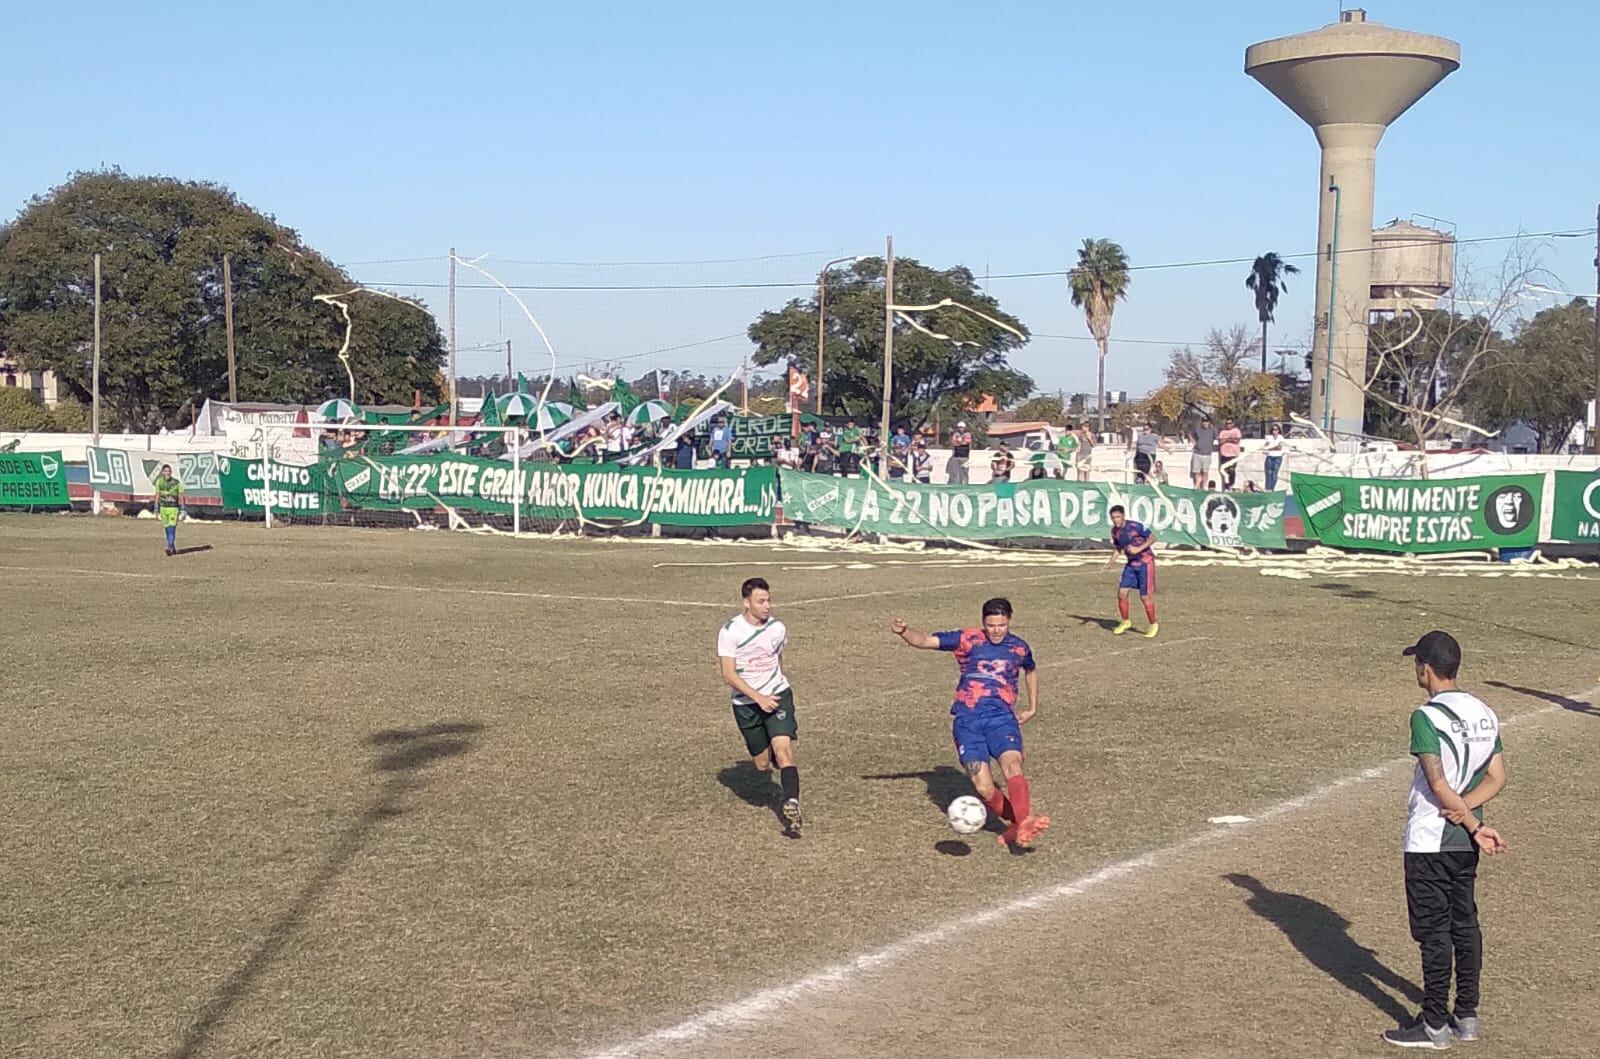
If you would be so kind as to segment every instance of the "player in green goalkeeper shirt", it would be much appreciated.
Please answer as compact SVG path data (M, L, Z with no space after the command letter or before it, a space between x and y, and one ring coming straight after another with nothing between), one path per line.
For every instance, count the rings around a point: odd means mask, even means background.
M154 481L158 514L165 532L166 544L165 554L170 557L176 555L176 530L183 502L183 487L181 482L173 476L170 464L163 464L157 477Z

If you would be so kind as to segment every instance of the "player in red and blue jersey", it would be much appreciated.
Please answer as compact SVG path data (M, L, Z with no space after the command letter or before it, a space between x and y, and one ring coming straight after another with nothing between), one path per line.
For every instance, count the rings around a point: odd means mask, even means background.
M1149 624L1144 637L1155 638L1159 630L1154 599L1155 589L1155 559L1153 548L1155 533L1139 522L1127 519L1124 507L1116 504L1109 511L1112 527L1112 541L1115 551L1105 565L1109 570L1119 552L1126 560L1119 585L1118 602L1120 621L1112 631L1119 636L1131 629L1129 592L1136 590L1140 596Z
M1032 815L1030 786L1023 772L1023 747L1020 726L1036 715L1039 705L1039 685L1037 668L1029 645L1009 631L1013 608L1008 600L995 597L982 606L983 627L928 634L913 631L902 618L891 621L891 630L907 644L920 649L954 652L960 673L952 707L954 739L959 760L991 815L1010 823L999 837L1000 844L1027 847L1049 826L1049 817ZM998 760L1005 783L1005 795L997 789L990 767L991 759ZM1027 683L1027 707L1018 708L1019 686Z

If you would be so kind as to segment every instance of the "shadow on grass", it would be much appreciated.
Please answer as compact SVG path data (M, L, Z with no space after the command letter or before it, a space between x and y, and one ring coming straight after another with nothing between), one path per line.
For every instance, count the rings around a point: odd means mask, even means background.
M419 773L431 765L472 750L473 739L485 726L476 722L442 722L413 729L392 729L376 732L363 741L378 752L371 770L385 778L369 805L341 832L316 872L271 924L243 964L223 981L185 1030L181 1041L168 1053L171 1059L190 1059L201 1054L215 1031L251 992L257 979L269 966L354 858L368 846L384 822L405 814L404 796L425 786Z
M947 812L950 802L960 796L973 793L971 783L963 771L948 765L942 765L926 770L865 775L861 779L869 781L892 781L919 780L924 783L927 797L941 814Z
M1407 1006L1386 990L1393 989L1412 1004L1421 1004L1422 994L1414 983L1383 964L1372 950L1361 945L1349 935L1350 922L1324 903L1295 893L1272 890L1250 874L1227 873L1221 878L1249 892L1246 908L1279 928L1291 945L1315 967L1402 1024L1412 1017Z
M176 549L175 556L182 556L208 552L214 549L212 545L202 545Z
M1485 685L1517 693L1553 704L1571 712L1582 713L1594 716L1600 716L1600 707L1586 701L1543 690L1515 685L1495 680L1486 680Z
M968 843L958 840L943 840L935 843L934 848L939 853L949 856L962 857L970 855L972 850Z
M1118 623L1116 619L1105 617L1082 615L1069 615L1083 625L1095 625L1106 631L1114 630Z
M1464 623L1480 625L1538 640L1586 650L1590 649L1592 645L1488 619L1480 612L1465 613L1444 608L1433 602L1424 603L1416 599L1392 599L1369 589L1359 589L1344 583L1322 583L1310 587L1332 592L1344 598L1379 603L1419 615L1426 608L1426 613L1455 619Z
M752 762L747 760L722 768L717 774L717 781L751 807L770 810L787 833L789 826L782 813L779 796L779 789L774 780L775 769L764 772L757 769Z

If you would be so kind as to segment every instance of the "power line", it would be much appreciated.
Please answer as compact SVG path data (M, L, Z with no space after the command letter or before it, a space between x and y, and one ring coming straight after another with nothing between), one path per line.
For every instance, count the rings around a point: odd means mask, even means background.
M486 259L495 263L520 265L609 268L616 267L673 266L754 263L777 260L787 260L828 255L837 255L837 249L770 254L744 257L678 260L598 261L529 260L523 259L495 258ZM448 257L426 257L353 261L339 263L344 267L390 264L431 263L447 263Z
M611 291L623 292L770 289L810 289L816 287L816 278L809 277L803 280L784 282L753 282L674 284L599 284L507 285L510 289L525 292L588 292ZM1456 246L1542 238L1573 238L1596 234L1596 229L1591 227L1454 240ZM1254 263L1255 256L1158 263L1128 266L1129 272L1144 272ZM1066 278L1073 269L991 274L985 280L1043 278ZM445 289L449 284L408 282L387 280L368 280L369 285L416 289ZM1393 243L1341 250L1340 254L1370 253L1397 246L1415 243ZM1314 259L1321 255L1319 250L1278 255L1283 259ZM500 289L490 284L458 284L457 289Z

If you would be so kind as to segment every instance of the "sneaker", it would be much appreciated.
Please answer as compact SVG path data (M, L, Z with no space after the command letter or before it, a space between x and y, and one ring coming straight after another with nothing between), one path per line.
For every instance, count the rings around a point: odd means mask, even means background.
M1419 1016L1408 1025L1386 1031L1381 1037L1387 1043L1401 1047L1426 1048L1440 1050L1449 1048L1454 1038L1449 1025L1435 1029L1428 1026L1423 1018Z
M1131 620L1123 620L1112 629L1114 635L1123 635L1132 629L1132 624Z
M782 814L792 832L799 833L802 826L802 816L798 800L790 798L784 801L781 808Z
M1481 1039L1481 1024L1479 1018L1474 1016L1451 1016L1448 1023L1448 1027L1457 1040L1465 1042L1477 1041Z
M1152 623L1144 634L1143 634L1145 638L1154 638L1158 635L1159 627L1159 623Z

